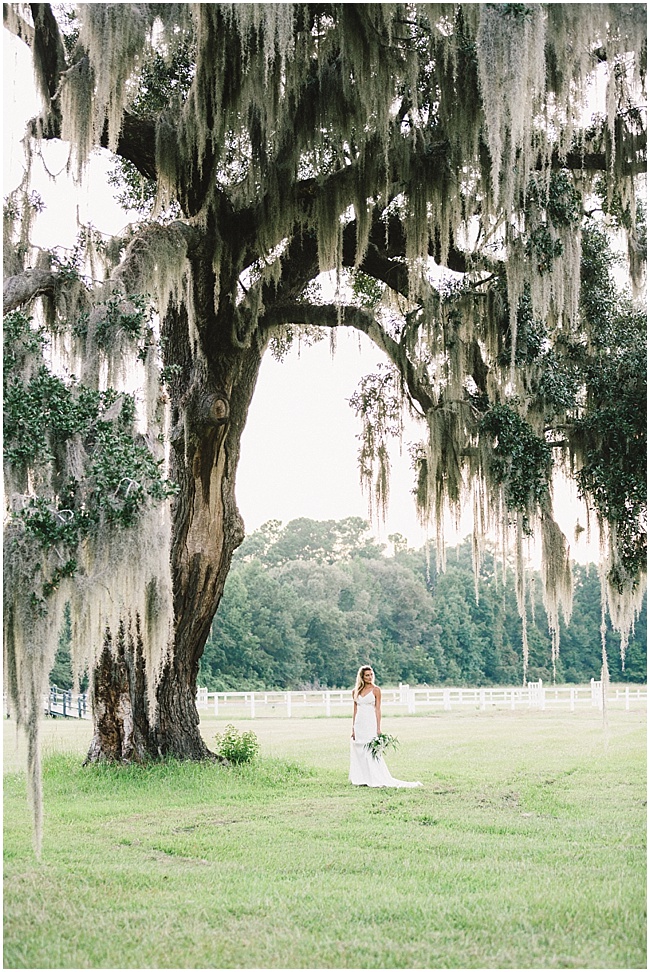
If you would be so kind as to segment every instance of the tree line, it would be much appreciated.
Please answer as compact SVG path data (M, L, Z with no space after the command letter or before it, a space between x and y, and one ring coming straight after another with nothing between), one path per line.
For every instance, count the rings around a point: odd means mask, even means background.
M488 550L481 566L477 601L470 540L449 551L445 572L439 571L425 549L412 549L401 535L389 536L390 552L374 540L364 519L350 518L339 521L293 520L285 526L272 520L247 538L237 553L201 662L198 682L212 690L264 688L348 687L359 664L371 663L381 683L478 685L517 684L522 681L521 623L517 610L513 571L502 567ZM562 622L560 653L556 668L557 682L584 682L601 674L600 583L596 566L575 565L574 613L568 626ZM541 580L533 574L528 610L529 680L553 681L551 643L542 597ZM647 609L645 601L622 666L618 636L609 628L606 638L612 680L645 681Z

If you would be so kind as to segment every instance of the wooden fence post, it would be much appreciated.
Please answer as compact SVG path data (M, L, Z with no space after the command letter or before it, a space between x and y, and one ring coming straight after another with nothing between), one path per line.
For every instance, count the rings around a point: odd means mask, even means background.
M287 692L286 694L287 716L288 718L291 717L291 692Z
M250 697L251 719L255 719L255 696L254 692L252 692Z
M330 691L326 691L325 696L325 713L327 717L331 717L331 695Z

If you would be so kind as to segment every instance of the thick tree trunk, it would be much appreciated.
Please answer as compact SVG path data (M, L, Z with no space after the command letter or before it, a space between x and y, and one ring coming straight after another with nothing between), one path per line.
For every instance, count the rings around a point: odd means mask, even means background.
M110 632L108 632L95 670L91 688L91 699L94 722L94 736L86 759L87 763L101 760L131 762L140 762L150 755L150 728L148 716L148 703L142 646L139 630L134 635L131 629L122 624L117 636L115 647Z
M235 502L235 479L241 437L260 366L263 348L257 346L213 354L208 374L204 357L199 366L189 344L187 321L182 310L166 316L166 357L181 369L172 386L172 450L171 477L180 487L174 504L171 558L174 604L174 642L157 684L153 717L149 718L142 668L145 662L137 644L123 638L114 652L108 639L93 678L95 733L88 759L136 760L148 756L169 755L185 759L203 759L211 755L201 735L195 698L199 663L224 587L233 553L244 537L244 526Z

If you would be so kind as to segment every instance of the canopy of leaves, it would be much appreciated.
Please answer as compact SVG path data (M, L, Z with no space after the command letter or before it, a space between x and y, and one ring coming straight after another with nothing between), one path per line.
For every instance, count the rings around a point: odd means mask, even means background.
M646 532L643 528L647 507L646 459L647 455L647 318L640 308L618 298L613 282L611 252L603 231L593 227L584 237L581 287L583 314L588 320L591 339L583 372L585 406L571 431L580 460L577 478L580 489L592 500L599 517L609 523L616 536L616 559L612 567L611 581L622 592L629 584L630 580L643 572L647 556Z

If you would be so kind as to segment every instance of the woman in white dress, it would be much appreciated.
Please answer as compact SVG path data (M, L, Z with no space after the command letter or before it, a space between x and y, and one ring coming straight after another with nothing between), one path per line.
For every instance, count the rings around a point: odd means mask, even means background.
M417 787L423 785L419 782L403 782L392 777L381 754L375 759L365 745L381 733L381 691L374 681L374 673L371 666L363 666L359 669L353 694L354 707L350 749L350 767L349 780L354 785L374 787Z

